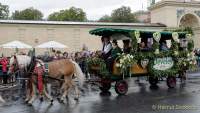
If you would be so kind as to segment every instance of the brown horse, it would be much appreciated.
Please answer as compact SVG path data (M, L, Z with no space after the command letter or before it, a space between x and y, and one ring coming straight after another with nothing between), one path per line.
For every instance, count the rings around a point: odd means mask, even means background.
M60 100L63 102L68 93L68 92L70 88L74 88L77 96L76 99L80 98L79 97L79 92L77 87L73 79L74 77L78 79L81 85L83 84L85 78L81 69L77 63L71 60L67 59L63 59L59 60L56 60L48 63L48 68L49 72L48 73L48 77L54 79L59 80L62 85L61 90L60 88L61 93L63 89L63 92ZM17 56L11 57L10 61L9 74L13 73L15 68L17 68L13 66L18 66L19 68L23 68L28 67L31 63L31 58L28 56L23 55L19 55ZM36 93L37 89L36 84L33 83L35 82L30 82L32 83L28 86L31 86L28 93L26 94L31 94L27 96L26 101L28 101L29 104L32 104L36 97ZM48 94L45 87L46 86L44 83L43 94L53 102L53 98ZM43 67L44 65L43 61L37 59L36 67ZM29 81L36 80L36 77L34 76L30 76L31 80Z

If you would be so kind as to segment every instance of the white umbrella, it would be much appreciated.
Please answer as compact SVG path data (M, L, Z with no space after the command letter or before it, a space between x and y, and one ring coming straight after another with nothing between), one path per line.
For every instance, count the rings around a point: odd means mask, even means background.
M29 45L22 42L15 40L17 41L12 41L5 44L1 45L1 47L6 48L31 48L33 47Z
M67 46L58 42L54 41L48 41L50 42L46 42L41 44L35 47L38 48L69 48Z

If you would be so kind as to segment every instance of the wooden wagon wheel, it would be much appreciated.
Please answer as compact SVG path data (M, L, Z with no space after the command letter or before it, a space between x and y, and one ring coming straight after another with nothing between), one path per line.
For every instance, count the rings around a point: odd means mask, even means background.
M106 92L110 90L109 89L111 88L111 81L112 80L108 79L104 78L106 79L102 78L100 82L100 84L99 88L102 92Z
M167 85L169 88L173 88L176 87L176 77L170 76L168 76L167 79L166 83L167 81Z
M115 85L115 90L117 94L121 95L125 95L128 91L128 85L126 81L122 80L118 81L117 81Z
M149 77L149 82L151 86L156 86L158 82L158 77Z

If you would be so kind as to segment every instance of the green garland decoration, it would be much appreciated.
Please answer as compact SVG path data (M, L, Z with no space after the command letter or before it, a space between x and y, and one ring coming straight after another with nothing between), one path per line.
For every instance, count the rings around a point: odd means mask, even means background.
M132 31L132 32L129 33L129 34L132 39L131 43L132 47L131 53L133 54L137 52L138 50L138 46L137 39L135 35L136 34L138 33L136 33Z
M136 60L138 62L145 59L149 59L148 70L150 76L158 77L165 76L174 76L180 71L182 71L194 66L189 63L192 61L188 61L188 54L190 54L194 47L194 43L192 39L189 40L188 45L188 51L179 51L179 44L177 38L172 38L171 44L172 42L171 49L168 51L158 51L158 53L156 53L156 50L159 50L160 45L161 44L154 39L156 38L153 38L153 41L152 50L151 50L147 52L139 52L138 49L138 43L137 39L139 35L140 37L140 32L138 31L135 32L133 31L128 34L131 36L132 40L131 45L132 43L132 47L131 54L134 55L134 60ZM171 57L174 62L174 64L172 68L165 70L157 70L153 68L154 64L154 60L157 58L163 58L165 57ZM91 66L98 65L100 66L100 70L99 71L100 75L104 76L105 77L109 75L106 65L103 59L97 58L90 58L87 60L88 64L88 65L89 70ZM177 32L173 33L173 37L178 37ZM158 35L159 37L159 32L157 32L155 33L156 37Z
M183 64L179 62L179 60L180 58L187 59L187 56L190 51L179 51L179 44L176 38L175 37L172 41L172 45L170 50L168 51L159 51L159 53L156 53L155 51L160 48L159 47L160 44L154 38L153 46L152 44L153 51L147 52L138 52L135 56L136 59L141 61L141 60L145 59L149 59L150 61L148 67L148 71L151 76L161 77L162 76L174 76L180 71L184 71L181 69L188 69L186 68L190 65L188 64L190 63L186 62L187 65L183 66ZM156 58L163 58L166 57L172 57L172 59L174 62L174 64L172 68L165 70L157 70L153 68L154 64L155 57ZM190 43L194 41L190 41L188 44L188 50L193 50L193 43ZM177 33L173 33L174 37L178 34Z
M101 75L99 76L106 77L109 75L109 72L108 72L106 64L104 60L100 58L95 57L93 58L88 58L86 62L87 62L87 68L89 71L90 73L92 71L91 67L94 66L96 66L100 68L98 71L98 73Z
M174 62L174 64L172 68L162 71L163 70L157 70L153 68L154 64L154 60L150 60L148 67L148 71L150 75L150 76L159 77L171 76L175 76L178 72L179 70L178 65L177 65L175 60L172 58Z
M187 46L188 50L188 51L192 52L194 47L194 41L192 40L188 42L188 48Z

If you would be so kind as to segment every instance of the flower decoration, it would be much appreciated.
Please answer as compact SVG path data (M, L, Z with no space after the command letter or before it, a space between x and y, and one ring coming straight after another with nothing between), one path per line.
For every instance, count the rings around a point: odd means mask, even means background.
M140 38L140 32L139 31L135 31L135 35L136 39Z
M190 34L186 34L186 38L189 40L192 40L192 35Z
M155 41L156 39L156 42L159 42L161 37L161 36L160 32L157 32L153 33L153 37Z
M177 56L179 55L179 52L178 51L174 51L174 55Z
M172 35L172 37L175 42L179 42L179 38L178 40L179 37L179 34L177 32L173 32Z
M159 49L156 49L154 53L157 54L159 54L159 52L160 54Z
M140 33L139 31L135 31L134 34L135 32L135 36L137 40L137 43L140 43L141 42Z
M126 71L127 71L128 67L129 67L133 64L137 62L134 60L134 56L129 54L124 54L124 53L120 55L119 58L119 64L117 64L117 68L118 66L120 68L122 73Z

